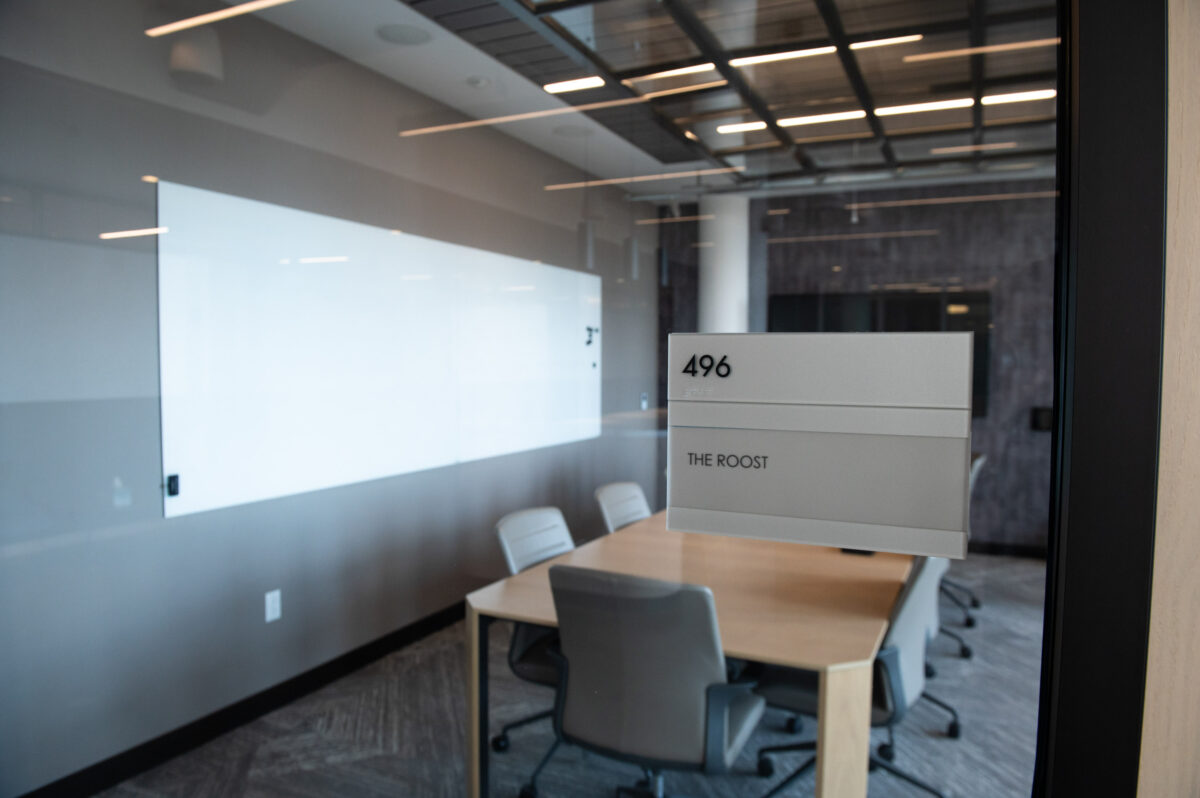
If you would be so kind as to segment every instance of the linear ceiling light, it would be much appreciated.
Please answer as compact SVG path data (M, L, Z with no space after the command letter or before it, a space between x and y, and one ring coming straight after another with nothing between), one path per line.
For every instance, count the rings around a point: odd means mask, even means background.
M1018 146L1018 142L1001 142L999 143L976 144L970 145L952 146L932 148L929 153L937 155L1001 150L1012 149Z
M699 215L674 217L665 217L661 218L653 217L636 220L636 225L644 225L663 224L684 222L708 220L716 219L714 214L703 214Z
M833 46L825 46L816 48L736 58L730 60L729 65L736 67L743 67L757 64L796 59L819 55L835 53L837 48Z
M779 238L769 238L767 243L772 244L800 243L834 241L851 240L862 240L936 236L941 234L939 229L920 229L918 230L904 230L883 232L838 234L789 237Z
M753 122L735 123L731 124L721 125L717 127L717 134L729 134L764 130L768 125L762 121L755 121Z
M572 183L546 185L543 190L550 191L608 185L612 185L681 178L740 172L745 170L745 166L728 167L636 176L617 178L583 181Z
M232 17L287 3L294 0L254 0L238 5L145 30L146 36L157 37L182 30L207 24Z
M1041 90L1029 91L985 96L981 98L981 103L986 106L1011 103L1051 99L1056 97L1056 89Z
M502 116L399 131L399 137L407 137L503 124L570 113L576 113L648 102L654 98L704 90L723 85L727 82L723 80L644 93L644 95L577 105L567 105L557 108L513 114Z
M128 238L155 235L163 234L168 232L168 227L156 227L150 228L108 232L99 234L99 238L105 240Z
M655 80L686 75L701 73L714 70L717 67L711 62L673 69L629 78L623 81L626 84L649 80Z
M865 118L867 113L863 110L849 111L779 119L778 124L782 127L786 127L818 124L831 122L852 120Z
M974 106L974 98L967 97L954 99L879 108L875 109L875 116L885 116L953 109L968 108Z
M923 39L923 35L919 34L910 35L874 40L850 43L849 47L853 50L863 49L895 45L920 41Z
M557 94L583 90L601 87L605 85L605 80L599 76L590 76L581 78L551 83L543 85L543 89L548 93L553 94Z
M993 53L1006 52L1059 45L1061 40L1059 37L1002 44L990 45L935 52L908 55L903 57L903 61L907 63Z
M851 203L844 206L846 210L862 210L866 209L966 203L1028 199L1048 198L1057 197L1059 192L1052 190L1047 191L1004 193L1000 194L972 195L895 200Z

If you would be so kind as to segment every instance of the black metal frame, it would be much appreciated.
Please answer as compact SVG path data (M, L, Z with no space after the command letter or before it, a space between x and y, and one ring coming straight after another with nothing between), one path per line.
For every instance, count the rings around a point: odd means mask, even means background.
M1137 791L1154 546L1163 313L1166 146L1166 8L1164 2L1128 4L1119 0L1064 0L1061 20L1058 177L1060 188L1055 337L1056 389L1052 495L1038 747L1033 793L1038 796L1135 795Z
M897 159L888 134L874 112L874 100L850 45L857 42L920 33L924 35L968 31L972 46L982 43L990 26L1054 18L1057 8L1052 5L988 15L984 0L973 0L966 18L848 35L844 30L835 0L814 0L828 31L828 37L737 49L726 49L684 0L660 0L662 7L699 52L698 56L666 62L635 70L612 70L603 59L550 17L556 11L599 3L606 0L562 0L538 3L534 0L494 0L499 5L568 57L606 80L607 84L630 96L635 94L624 81L641 75L712 62L730 89L737 93L749 111L766 124L777 143L750 146L754 149L784 148L792 152L801 168L786 175L769 175L772 179L847 171L843 168L819 168L789 131L781 127L772 108L729 63L730 59L835 45L845 75L866 115L871 137L878 143L883 162L870 168L895 170L908 166L919 166L964 160L946 159L901 162ZM687 137L679 120L670 119L659 107L662 101L652 100L648 103L656 124L703 155L708 161L728 167L725 157L751 148L712 149L695 138ZM986 126L979 101L985 88L993 83L985 77L983 56L972 56L969 88L976 101L969 128L974 144L981 144ZM975 153L967 160L980 169L986 162L1001 156ZM734 173L730 177L740 186L755 180L750 176ZM849 136L846 141L867 137Z

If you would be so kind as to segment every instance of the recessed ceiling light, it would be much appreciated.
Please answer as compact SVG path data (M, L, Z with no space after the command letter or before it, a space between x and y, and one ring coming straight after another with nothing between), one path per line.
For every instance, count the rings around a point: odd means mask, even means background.
M599 76L587 76L587 77L545 84L542 88L548 93L555 94L571 92L602 87L605 83L604 79Z
M782 127L799 126L860 119L865 118L866 114L863 110L850 111L779 119L778 124Z
M412 46L424 44L432 40L433 36L427 29L408 24L385 24L376 28L376 33L379 38L390 43L403 46Z
M627 83L632 83L640 81L661 79L705 72L714 70L717 67L712 63L705 63L696 65L678 68L629 78L622 82Z
M159 182L159 177L152 175L144 175L140 178L142 182L153 184Z
M108 232L99 234L99 238L105 240L138 237L163 234L168 232L168 227L156 227L152 228L148 228Z
M934 197L910 199L851 203L844 206L846 210L915 206L926 205L939 205L980 202L1048 198L1058 197L1059 191L1045 191L1002 193L983 195L966 195L942 197Z
M935 155L990 151L1012 149L1018 147L1018 142L1001 142L997 143L992 143L941 147L931 148L930 153Z
M1040 90L1010 93L986 96L982 97L981 103L986 106L1019 102L1052 99L1056 97L1056 89L1047 89L1045 90Z
M716 131L720 134L730 134L744 132L758 131L766 129L767 125L764 121L752 121L754 122L734 123L718 126Z
M293 1L294 0L252 0L249 2L243 3L164 25L145 30L147 36L156 37L207 24Z
M745 166L726 167L644 175L616 178L588 180L571 183L546 185L543 190L550 191L608 185L614 185L681 178L694 177L740 172L746 170Z
M849 47L853 50L889 46L920 41L923 39L923 35L919 34L910 35L858 42L851 43Z
M764 63L796 59L837 52L835 46L826 46L799 50L730 59L729 64L735 67L741 67Z
M879 108L875 109L875 116L885 116L894 115L973 107L974 99L969 97L946 100Z
M1060 37L1051 38L965 48L943 51L908 55L903 58L903 62L915 62L993 53L1006 52L1052 46L1060 44Z

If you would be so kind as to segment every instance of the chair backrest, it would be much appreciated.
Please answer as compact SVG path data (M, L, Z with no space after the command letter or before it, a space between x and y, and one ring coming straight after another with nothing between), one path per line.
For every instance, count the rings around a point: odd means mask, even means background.
M896 710L900 715L915 703L924 691L928 620L931 606L936 613L937 594L940 578L936 567L930 567L929 558L915 558L910 575L897 600L882 647L896 649L898 653L897 683L903 695L891 697L897 703Z
M574 543L560 510L555 507L537 507L510 513L499 520L496 525L501 547L511 574L515 574L542 561L574 549Z
M635 482L620 482L604 485L596 489L595 495L609 533L650 516L651 511L640 485Z
M923 595L927 605L924 613L928 641L932 641L940 632L940 609L939 590L926 591ZM928 557L925 567L933 572L932 578L939 586L942 579L949 570L950 562L947 558L939 557Z
M561 697L561 732L570 739L619 754L670 763L704 765L707 687L727 681L714 601L709 588L560 565L550 567L550 579L558 620L562 654L566 660L566 688Z
M968 499L972 496L977 479L982 468L986 463L988 458L986 454L981 454L974 457L969 468L968 491Z

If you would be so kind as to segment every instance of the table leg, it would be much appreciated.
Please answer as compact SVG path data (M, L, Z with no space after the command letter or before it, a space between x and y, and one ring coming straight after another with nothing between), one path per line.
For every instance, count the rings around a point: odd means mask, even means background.
M488 632L492 618L478 613L468 602L466 609L466 628L468 657L467 680L468 705L467 742L467 793L470 798L487 798L489 791L488 759L489 751L487 738L488 728Z
M868 767L870 748L870 718L872 675L872 662L825 669L821 672L819 690L816 798L865 798L867 791Z

